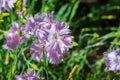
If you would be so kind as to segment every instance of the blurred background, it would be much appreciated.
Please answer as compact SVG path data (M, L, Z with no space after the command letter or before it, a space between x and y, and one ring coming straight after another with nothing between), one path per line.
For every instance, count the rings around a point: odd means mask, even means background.
M103 53L107 51L112 48L116 48L120 46L120 0L28 0L27 13L28 14L33 14L39 13L41 14L45 12L50 12L54 11L55 16L57 21L58 20L63 22L67 22L71 30L71 35L73 35L74 36L73 47L66 55L64 61L62 62L58 65L49 65L51 70L51 74L47 75L49 76L49 80L99 80L120 80L120 77L112 72L108 72L105 70L106 66L105 65ZM10 16L6 11L6 15L0 15L0 30L2 31L6 31L10 28L11 22L12 21L18 21L19 23L19 19L14 12L16 10L14 9L10 12ZM0 35L0 47L2 52L2 46L5 42L5 37L1 32Z

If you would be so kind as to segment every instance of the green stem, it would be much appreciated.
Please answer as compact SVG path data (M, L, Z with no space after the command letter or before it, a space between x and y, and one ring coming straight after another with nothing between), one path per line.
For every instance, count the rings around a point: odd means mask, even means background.
M11 9L10 14L10 21L12 24L13 20L13 11Z
M22 55L24 60L27 64L29 70L30 66L28 65L31 65L30 61L27 60L23 52L22 51Z
M43 51L44 63L44 68L47 78L46 76L46 80L48 80L48 67L47 69L48 65L48 61L43 47Z

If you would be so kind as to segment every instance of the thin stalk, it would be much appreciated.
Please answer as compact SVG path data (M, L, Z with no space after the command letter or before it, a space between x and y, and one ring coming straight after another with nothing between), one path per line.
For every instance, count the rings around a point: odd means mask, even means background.
M43 52L44 64L44 68L47 78L46 76L46 80L48 80L48 67L47 69L48 65L48 61L43 47Z

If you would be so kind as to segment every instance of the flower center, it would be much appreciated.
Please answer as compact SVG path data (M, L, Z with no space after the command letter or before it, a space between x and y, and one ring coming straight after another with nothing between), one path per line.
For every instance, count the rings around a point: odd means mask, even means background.
M33 29L37 30L38 28L38 26L34 26L36 27Z
M56 41L58 38L57 34L54 38Z

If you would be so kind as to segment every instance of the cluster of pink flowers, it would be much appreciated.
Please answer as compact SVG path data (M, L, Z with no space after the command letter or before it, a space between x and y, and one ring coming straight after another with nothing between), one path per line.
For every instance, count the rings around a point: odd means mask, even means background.
M43 59L43 54L45 54L49 60L49 62L53 64L57 64L61 61L63 60L65 54L72 46L71 41L72 43L73 36L71 36L69 35L70 31L68 28L67 24L63 22L59 22L54 19L54 17L53 13L45 13L42 15L38 15L37 13L34 17L32 16L27 16L27 24L22 26L15 22L13 24L11 28L7 33L6 38L6 45L5 43L4 48L11 50L13 50L15 49L22 44L28 39L29 39L30 35L31 35L37 38L31 45L30 47L30 51L33 59L38 61L42 61ZM21 31L22 32L21 36L19 33L17 33Z
M44 51L50 62L50 63L54 64L58 64L63 58L67 50L68 51L72 46L71 44L73 37L69 35L70 31L68 28L67 24L66 24L62 22L57 22L54 18L54 17L53 13L45 13L44 15L40 16L38 14L33 17L31 15L28 19L27 17L27 21L28 21L26 25L29 29L28 28L28 33L30 33L30 34L35 36L36 38L37 36L37 39L31 47L31 51L32 51L34 56L31 56L35 58L34 59L38 60L42 60L43 58L43 49ZM36 58L34 57L37 56Z

